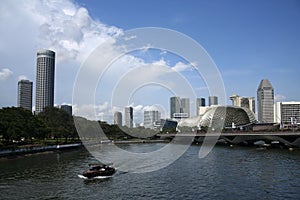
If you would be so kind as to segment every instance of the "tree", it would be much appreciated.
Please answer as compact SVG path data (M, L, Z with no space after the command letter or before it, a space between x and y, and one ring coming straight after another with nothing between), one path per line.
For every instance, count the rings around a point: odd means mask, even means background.
M8 107L0 109L0 134L3 138L5 143L10 143L14 140L19 141L23 138L27 140L28 141L32 142L32 137L36 135L36 133L37 133L35 128L36 120L32 113L28 110L21 108L11 107Z
M46 107L40 114L39 112L38 118L43 122L50 132L50 135L47 137L52 137L57 139L57 142L59 138L65 138L65 142L67 142L68 138L74 138L74 134L76 133L74 124L73 117L71 116L66 112L60 109L53 107Z

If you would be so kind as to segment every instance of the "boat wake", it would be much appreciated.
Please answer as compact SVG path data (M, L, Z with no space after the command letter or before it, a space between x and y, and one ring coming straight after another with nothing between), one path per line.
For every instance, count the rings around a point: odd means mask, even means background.
M82 179L89 180L101 179L105 179L113 177L114 176L97 176L90 178L84 176L79 174L78 177Z

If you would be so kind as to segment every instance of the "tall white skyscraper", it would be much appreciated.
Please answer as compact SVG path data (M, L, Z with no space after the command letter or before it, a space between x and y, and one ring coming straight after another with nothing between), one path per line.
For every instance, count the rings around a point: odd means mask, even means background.
M257 90L257 94L258 114L258 120L259 122L272 123L274 122L274 90L269 80L265 79L263 79L260 83L260 84Z
M54 52L50 50L39 50L37 53L37 62L36 83L36 94L35 109L35 113L38 114L46 107L53 107L54 103L54 87L55 65L55 52Z
M32 111L32 87L33 83L31 81L27 80L20 80L18 83L18 107L21 107L28 110Z

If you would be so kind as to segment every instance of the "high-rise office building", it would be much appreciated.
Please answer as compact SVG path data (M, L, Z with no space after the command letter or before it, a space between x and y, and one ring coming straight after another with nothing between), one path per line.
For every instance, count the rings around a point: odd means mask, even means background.
M196 101L196 115L199 116L200 112L199 113L200 107L205 107L205 98L197 98Z
M158 111L144 111L144 127L147 128L154 129L155 125L154 127L156 121L160 120L161 116L161 113Z
M190 99L188 98L182 98L181 101L181 113L187 113L187 117L190 117Z
M72 106L68 105L61 105L60 108L62 110L69 114L71 117L72 115Z
M125 107L125 124L127 127L132 128L133 126L133 108L131 107Z
M258 114L258 120L259 122L272 123L274 122L274 90L269 80L265 79L263 79L260 83L260 84L257 90L257 94Z
M233 95L229 97L232 101L232 105L235 106L247 108L253 112L254 114L255 112L255 101L254 97L242 97L238 95Z
M36 83L36 93L35 110L36 114L39 114L46 107L53 107L54 103L54 87L55 65L55 52L54 52L50 50L39 50L37 53L37 62Z
M300 123L300 102L277 102L275 103L274 112L274 120L276 123L280 123L283 127L288 127L292 125L299 125Z
M114 124L119 125L117 126L122 126L122 113L117 111L117 112L114 113Z
M181 104L180 99L180 97L171 97L170 100L170 118L174 118L174 113L180 113L180 109L181 105L179 104Z
M218 97L216 96L209 96L209 106L216 105L218 105Z
M18 83L18 107L21 107L28 110L32 111L32 89L33 83L31 81L27 80L20 80Z
M171 97L170 100L170 116L171 118L175 118L179 119L182 118L186 118L190 117L190 102L189 98L184 98L180 99L180 97Z

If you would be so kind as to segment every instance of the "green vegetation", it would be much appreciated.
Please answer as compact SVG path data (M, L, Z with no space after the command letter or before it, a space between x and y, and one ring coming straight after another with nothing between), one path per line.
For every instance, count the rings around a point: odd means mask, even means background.
M84 133L84 138L80 138L83 140L91 140L98 139L103 140L107 138L101 138L101 136L99 133L99 124L105 135L106 137L111 140L124 140L138 138L151 138L151 139L155 138L156 131L142 127L133 128L129 128L125 126L120 127L117 125L110 125L105 122L101 121L91 121L81 117L76 117L77 124L77 128L80 132Z
M0 109L0 139L2 146L18 145L35 144L41 144L66 143L71 142L78 141L77 133L73 121L73 117L68 115L66 112L61 110L57 108L47 108L37 116L34 115L29 111L22 108L10 107Z
M79 127L80 131L84 131L86 138L79 138L74 123L73 116L68 115L65 111L53 107L45 108L43 112L39 113L38 115L34 115L29 111L22 108L11 107L8 107L0 109L0 147L13 147L27 145L50 145L55 144L76 143L82 141L79 139L88 139L90 140L99 139L98 129L94 129L100 125L107 138L111 140L119 140L139 138L155 138L155 131L141 127L130 129L126 127L121 128L116 125L110 125L105 122L99 121L91 121L81 117L76 117L76 120L80 120Z

